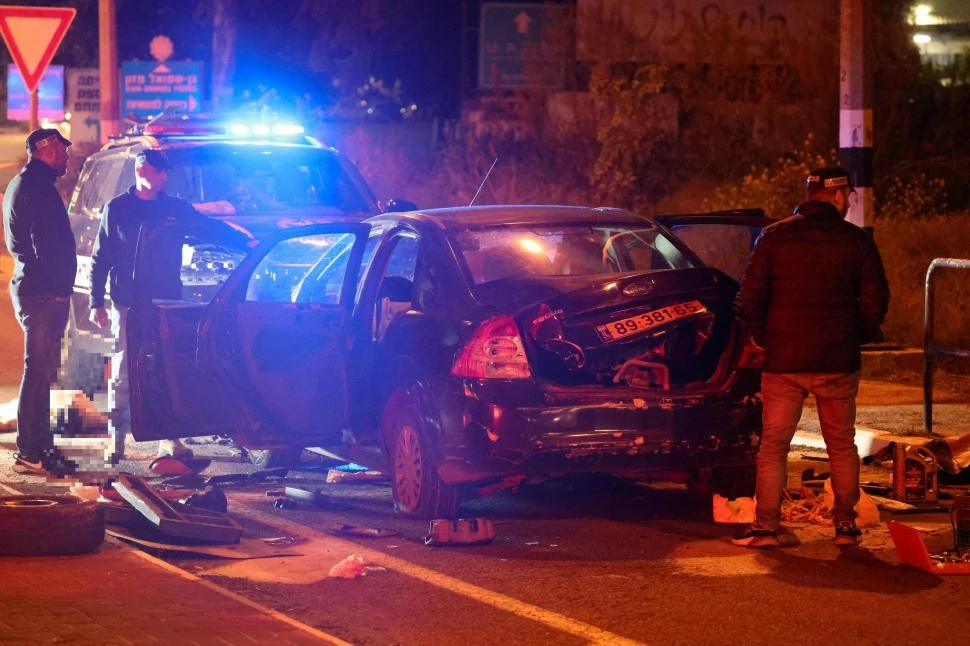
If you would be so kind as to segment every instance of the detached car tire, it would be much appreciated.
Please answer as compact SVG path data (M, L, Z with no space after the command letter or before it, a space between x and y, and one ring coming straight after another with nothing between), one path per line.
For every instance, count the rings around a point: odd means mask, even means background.
M433 445L416 407L406 402L404 397L393 396L385 411L384 430L389 442L391 470L392 490L396 510L409 516L424 519L457 518L460 501L459 488L442 481L438 475L434 461Z
M93 551L103 542L105 534L103 512L94 501L84 501L77 497L68 495L20 495L16 496L0 496L0 556L42 556L82 554Z

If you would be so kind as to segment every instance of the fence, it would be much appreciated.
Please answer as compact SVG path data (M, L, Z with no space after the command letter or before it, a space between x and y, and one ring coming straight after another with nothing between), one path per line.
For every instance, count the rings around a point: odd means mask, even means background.
M935 292L933 279L937 270L945 268L970 270L970 259L936 258L930 264L927 270L925 281L924 340L924 427L928 432L932 432L933 376L937 356L943 356L961 358L970 358L970 350L948 347L937 346L934 336L934 312Z

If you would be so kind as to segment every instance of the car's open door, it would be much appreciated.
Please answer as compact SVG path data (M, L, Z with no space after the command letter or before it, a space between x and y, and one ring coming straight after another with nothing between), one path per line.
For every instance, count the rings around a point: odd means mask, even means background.
M357 223L293 228L256 247L210 298L192 299L194 292L185 289L184 268L182 299L140 299L131 307L127 322L133 436L139 441L206 434L258 434L265 442L306 446L321 443L343 428L347 414L346 387L346 362L351 306L363 246L369 227ZM186 260L197 246L199 233L178 224L143 232L135 272L136 289L145 284L158 262L152 256L179 245ZM295 298L297 287L319 258L338 244L349 248L316 293Z
M658 215L653 217L668 229L681 241L706 265L720 270L739 283L757 238L763 228L772 223L759 208L696 214Z

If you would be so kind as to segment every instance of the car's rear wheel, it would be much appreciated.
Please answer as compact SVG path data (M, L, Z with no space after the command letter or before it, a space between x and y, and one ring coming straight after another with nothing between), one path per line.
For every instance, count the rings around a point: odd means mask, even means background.
M439 477L434 461L432 445L429 436L415 408L408 404L391 404L385 415L385 431L390 440L392 488L396 510L406 515L424 519L457 518L460 500L458 486L444 483Z

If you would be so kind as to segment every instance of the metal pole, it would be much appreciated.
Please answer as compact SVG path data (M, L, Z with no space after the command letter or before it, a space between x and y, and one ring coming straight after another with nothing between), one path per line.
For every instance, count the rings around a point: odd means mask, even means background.
M31 132L39 128L39 107L38 90L36 89L30 93L29 112L29 126L28 131Z
M117 56L116 29L116 0L99 0L99 49L101 134L103 142L112 136L118 135L121 131L119 97L119 74Z
M840 143L839 158L851 177L856 190L857 198L851 202L847 220L861 227L871 227L873 223L874 207L873 184L873 147L871 37L872 0L841 0L840 47Z

